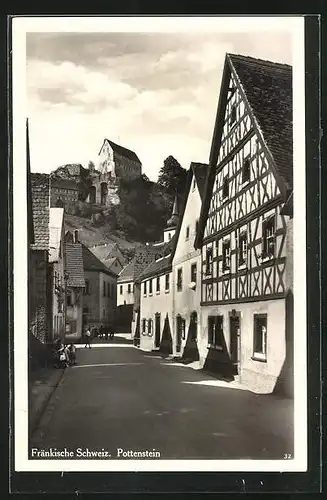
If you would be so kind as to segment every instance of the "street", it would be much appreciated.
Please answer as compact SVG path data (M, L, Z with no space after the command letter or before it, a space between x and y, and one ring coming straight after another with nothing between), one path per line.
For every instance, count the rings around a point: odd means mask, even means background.
M185 367L177 366L154 353L145 353L128 344L119 346L114 344L106 347L81 348L77 350L77 366L66 368L61 382L57 388L31 440L30 448L44 449L55 448L109 450L112 459L117 459L117 449L130 450L157 450L163 459L280 459L293 453L292 401L271 395L257 395L245 390L216 387L213 376Z

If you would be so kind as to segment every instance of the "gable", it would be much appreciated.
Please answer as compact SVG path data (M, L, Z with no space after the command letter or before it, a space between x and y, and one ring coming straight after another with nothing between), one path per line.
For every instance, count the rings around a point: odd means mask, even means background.
M194 243L196 235L197 221L199 220L201 207L201 197L194 173L191 176L185 207L183 212L174 254L174 262L189 254L194 253Z
M104 156L111 159L113 158L113 150L108 140L109 139L105 139L99 152L99 156Z
M200 245L203 238L227 227L241 217L249 215L263 205L279 197L285 198L287 190L287 183L279 173L276 163L270 151L253 109L249 103L240 78L230 60L231 56L227 56L225 62L216 120L210 155L210 168L205 187L205 197L201 212L199 232L196 241L196 246ZM270 90L264 89L261 101L262 108L266 101L267 108L266 115L274 114L269 102ZM242 170L245 160L251 161L249 166L251 179L246 185L242 180ZM223 185L226 178L228 179L228 197L223 196ZM284 65L277 65L277 73L280 67ZM290 170L293 165L287 165ZM266 123L270 122L267 116ZM264 130L269 133L268 127Z

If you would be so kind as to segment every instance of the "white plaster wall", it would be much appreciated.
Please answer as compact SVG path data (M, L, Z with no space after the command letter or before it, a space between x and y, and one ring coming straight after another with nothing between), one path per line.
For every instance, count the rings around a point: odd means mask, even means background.
M228 350L230 349L230 332L229 317L232 310L233 309L240 314L241 322L240 326L241 330L240 349L241 356L239 370L240 382L253 390L262 393L271 393L273 390L279 375L282 369L285 358L286 351L285 332L285 299L277 299L266 301L203 307L201 317L201 328L202 334L198 342L202 366L208 353L207 345L208 341L208 316L213 315L224 315L224 332L225 340ZM253 355L253 314L267 314L267 362L257 361L251 359Z
M151 296L149 293L149 280L147 280L147 294L144 296L144 280L141 284L140 317L140 348L144 350L150 350L154 349L155 333L155 313L161 313L161 321L160 328L162 336L166 315L168 314L168 316L171 332L172 330L172 280L171 273L169 273L170 277L170 285L169 292L165 292L165 275L160 275L160 293L156 293L156 277L152 278L153 282L153 292ZM143 318L147 320L151 318L152 320L152 336L144 335L142 331L142 322Z
M123 282L119 281L117 283L117 306L134 304L134 282L132 281L127 281ZM131 293L128 293L128 285L130 285ZM121 285L123 288L123 292L121 295L120 291Z

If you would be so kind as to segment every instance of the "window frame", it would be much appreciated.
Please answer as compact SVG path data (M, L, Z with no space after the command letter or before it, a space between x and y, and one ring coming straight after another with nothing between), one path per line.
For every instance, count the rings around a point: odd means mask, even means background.
M213 247L211 246L206 248L206 252L205 269L205 275L207 276L211 276L213 273ZM209 258L210 255L210 260Z
M143 284L143 295L146 296L147 294L147 281L144 281Z
M223 240L222 245L222 272L223 274L227 274L231 272L231 242L230 238ZM228 251L226 254L226 249L228 249Z
M149 294L150 296L153 295L153 285L152 281L154 280L150 279L148 280L149 284Z
M156 293L159 294L160 294L160 276L156 277Z
M197 263L195 262L191 264L190 272L191 276L191 282L197 283ZM195 272L194 270L195 268ZM193 279L194 278L196 279Z
M229 119L229 123L230 127L232 127L236 124L237 120L237 106L234 102L234 104L232 104Z
M120 285L120 295L123 295L123 285Z
M246 268L247 266L248 248L247 235L247 231L245 230L240 232L238 242L238 267L241 268ZM245 241L245 250L242 246L242 243L244 243Z
M263 261L270 260L275 258L276 242L276 229L275 214L273 214L268 217L264 218L262 222L262 248L261 257ZM272 226L272 234L268 237L266 233L267 231L267 227L271 224ZM273 242L273 253L269 252L269 240Z
M267 342L268 320L268 313L255 313L253 316L253 350L252 359L256 361L267 362ZM258 320L264 320L264 325L261 326L266 329L264 333L261 340L262 346L262 352L256 350L257 341L256 336L258 332ZM262 331L261 334L262 336Z
M185 240L188 241L190 236L190 227L188 224L186 227L186 231Z
M177 292L181 292L183 288L183 268L181 267L177 269L177 278L176 280Z
M170 276L169 274L165 274L165 293L169 293L170 289ZM167 286L168 283L168 288Z

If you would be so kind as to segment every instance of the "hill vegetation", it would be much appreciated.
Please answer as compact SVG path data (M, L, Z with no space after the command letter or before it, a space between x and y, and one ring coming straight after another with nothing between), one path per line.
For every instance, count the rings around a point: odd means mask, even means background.
M104 208L98 205L92 205L85 203L80 199L67 218L67 230L80 229L80 240L88 246L118 239L118 243L122 250L133 248L137 245L161 240L164 228L171 214L174 198L176 194L181 198L185 188L186 170L182 168L175 158L169 155L159 173L158 182L152 182L145 175L133 180L120 179L118 187L119 204ZM83 172L83 185L87 188L89 181L88 176Z

